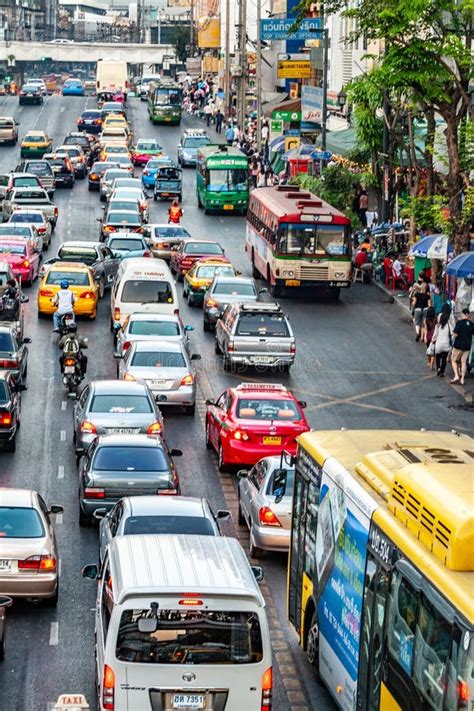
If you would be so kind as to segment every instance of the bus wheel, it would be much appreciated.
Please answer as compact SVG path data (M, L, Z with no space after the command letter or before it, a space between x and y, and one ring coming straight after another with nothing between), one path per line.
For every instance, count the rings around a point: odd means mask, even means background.
M252 248L252 277L255 279L260 279L260 273L257 269L255 265L255 258L254 251Z
M270 285L270 292L271 296L276 297L280 297L281 295L281 286L276 280L275 283Z
M316 612L313 612L310 627L308 631L306 646L306 651L308 660L314 670L317 680L320 681L319 670L319 629Z

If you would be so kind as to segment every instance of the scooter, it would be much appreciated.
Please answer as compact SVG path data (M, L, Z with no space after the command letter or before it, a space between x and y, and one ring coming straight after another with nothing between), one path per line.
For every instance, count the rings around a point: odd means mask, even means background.
M0 661L4 660L5 654L5 645L6 623L6 608L11 606L13 601L10 597L4 596L0 596Z
M67 390L68 396L76 396L78 388L83 378L81 365L76 355L72 354L64 355L63 382Z

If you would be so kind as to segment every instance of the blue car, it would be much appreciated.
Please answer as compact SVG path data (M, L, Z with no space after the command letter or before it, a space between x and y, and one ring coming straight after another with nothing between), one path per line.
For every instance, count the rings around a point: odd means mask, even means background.
M85 96L85 89L84 85L81 80L75 79L67 79L63 85L62 94L64 96Z
M144 237L135 233L118 233L108 237L105 243L113 253L115 257L120 259L150 257L152 256L148 245Z
M158 169L162 167L169 166L171 167L175 165L174 161L168 156L161 156L158 158L154 158L149 160L146 164L143 171L142 176L142 182L144 187L154 187L155 183L156 175Z

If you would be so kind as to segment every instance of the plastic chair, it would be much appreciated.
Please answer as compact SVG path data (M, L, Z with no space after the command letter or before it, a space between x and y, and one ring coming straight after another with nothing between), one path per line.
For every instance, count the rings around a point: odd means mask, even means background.
M355 269L354 267L353 277L352 279L353 283L360 282L358 283L363 283L364 281L364 277L362 269L356 267Z

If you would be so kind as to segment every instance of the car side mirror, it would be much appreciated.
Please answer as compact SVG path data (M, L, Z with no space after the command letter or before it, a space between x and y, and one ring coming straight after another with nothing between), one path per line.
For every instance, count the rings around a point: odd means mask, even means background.
M96 509L93 513L93 518L97 520L100 520L106 517L107 513L107 509L105 508L98 508L100 509Z
M182 450L173 448L169 452L171 457L179 457L183 455L183 454Z
M191 354L190 359L192 361L201 360L202 356L199 354L193 353L195 354Z
M54 514L59 514L63 513L64 509L65 508L61 505L57 505L53 504L49 506L49 513Z
M304 409L308 406L307 405L306 401L299 400L298 403L302 409Z
M184 328L185 331L188 332L194 331L194 326L190 325L186 325Z
M15 389L17 392L21 392L26 391L28 386L26 384L22 383L16 383L15 385Z
M236 276L241 276L242 273L240 272L242 271L236 270L235 271Z
M237 477L240 479L248 478L249 475L249 471L245 469L242 469L237 472Z
M228 520L232 517L230 511L226 510L218 510L216 514L215 518L219 520Z
M82 568L81 573L84 578L91 580L97 580L99 576L99 569L97 564L88 564Z
M98 222L102 222L103 220L103 218L99 217L97 217L96 220ZM105 209L104 207L103 209Z
M251 566L251 569L256 581L256 582L261 583L264 579L264 573L263 569L259 566Z
M4 596L0 596L0 608L5 608L10 607L13 603L12 599L10 597Z
M26 344L33 342L31 341L33 340L29 337L24 337L23 339L23 343Z
M216 404L214 399L206 399L205 404L208 406L214 406Z
M268 289L265 287L261 287L263 288L260 288L258 292L259 294L263 294L268 292Z

